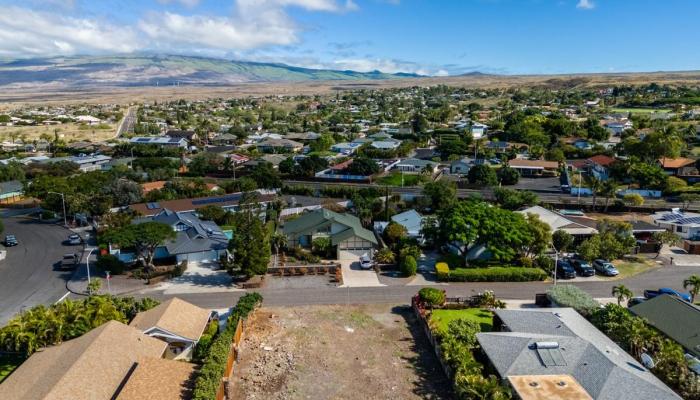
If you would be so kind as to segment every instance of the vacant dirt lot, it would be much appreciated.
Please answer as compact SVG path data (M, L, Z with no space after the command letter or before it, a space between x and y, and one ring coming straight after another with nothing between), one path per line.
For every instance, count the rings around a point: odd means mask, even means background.
M262 308L250 318L242 345L240 363L236 365L228 390L234 399L450 399L449 383L443 374L423 334L419 330L410 308L404 306L394 307L387 305L368 305L364 306L315 306L292 308Z
M13 134L15 139L24 138L26 141L39 140L43 134L53 138L56 130L58 132L58 137L68 143L76 141L87 141L96 142L109 139L115 136L116 132L116 124L108 124L109 129L98 129L98 126L90 126L73 123L66 123L68 124L54 125L28 126L0 126L0 139L4 140L11 141Z

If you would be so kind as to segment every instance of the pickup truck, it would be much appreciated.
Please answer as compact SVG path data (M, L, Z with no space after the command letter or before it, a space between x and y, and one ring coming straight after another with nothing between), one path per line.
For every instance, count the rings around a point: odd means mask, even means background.
M679 292L670 288L661 288L657 290L644 290L644 298L649 299L656 297L660 295L668 295L676 297L688 302L692 301L691 300L691 296L686 293Z
M62 260L61 263L61 268L64 269L71 269L76 267L80 261L80 255L77 253L70 253L64 255Z

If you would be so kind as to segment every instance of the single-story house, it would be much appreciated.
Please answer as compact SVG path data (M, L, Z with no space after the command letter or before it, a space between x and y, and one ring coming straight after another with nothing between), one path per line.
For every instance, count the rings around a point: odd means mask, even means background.
M376 141L372 142L370 146L376 149L383 150L393 150L399 147L401 143L401 141L395 140L383 140L381 141Z
M616 161L613 157L605 156L607 155L599 155L593 156L585 160L584 167L583 167L586 173L597 178L601 180L607 180L610 175L610 168Z
M436 162L428 160L424 160L413 158L407 158L409 159L404 159L395 163L392 169L408 173L421 173L427 169L428 167L432 172L436 171L439 164Z
M191 393L194 386L195 372L195 365L190 363L165 359L147 358L139 358L123 387L118 393L115 400L186 400L192 398Z
M61 161L68 161L77 164L80 170L83 172L102 170L104 166L112 160L112 158L108 156L102 155L94 155L90 156L84 155L86 156L80 156L62 157L50 158L39 162L42 163L53 163Z
M164 354L164 358L176 360L190 360L196 345L210 320L212 316L212 312L194 305L178 298L172 298L149 310L138 313L129 325L140 330L146 335L167 342L167 348Z
M473 159L466 157L456 160L451 162L450 167L450 174L457 175L464 175L468 173L471 167L475 164Z
M484 124L477 122L473 122L471 125L470 130L471 134L474 139L480 139L484 137L487 133L488 129L488 126Z
M96 117L88 115L80 115L75 118L77 123L91 125L97 125L103 122L102 121L102 120Z
M256 145L259 151L269 153L290 153L297 152L301 151L304 145L302 143L287 139L282 138L278 139L268 139L258 143Z
M346 155L350 155L356 152L362 145L361 143L353 142L340 142L342 143L337 143L331 146L330 150L334 152L339 153Z
M390 218L392 222L396 223L406 228L408 237L418 239L422 239L422 233L421 233L424 217L414 210L412 209L395 215ZM375 222L375 231L382 233L389 223L384 221Z
M0 183L0 204L9 204L17 202L23 198L23 186L22 182L15 180Z
M698 169L696 166L696 160L687 158L680 157L678 158L664 158L657 160L657 164L663 168L666 173L673 176L677 176L698 175Z
M239 139L236 135L231 134L227 133L224 133L214 137L211 142L218 144L219 145L233 145L237 143Z
M192 130L168 130L165 134L165 136L172 138L183 138L190 142L194 141L198 139L198 136L196 132Z
M516 211L524 215L531 214L537 215L541 221L547 224L553 233L554 231L561 230L572 235L577 243L578 243L591 236L598 233L597 229L590 225L595 225L595 220L589 219L591 223L585 224L571 220L575 217L567 217L557 212L549 210L540 206L533 206L519 211Z
M175 147L186 148L190 145L186 138L173 138L165 136L153 136L151 137L134 137L130 139L130 143L134 144L153 145L167 147Z
M168 345L163 341L143 335L141 331L117 321L110 321L92 330L77 338L37 351L24 362L0 384L0 398L18 400L62 400L83 399L106 400L114 399L137 362L144 358L161 358Z
M508 161L508 165L519 172L521 176L540 176L546 173L556 174L559 168L559 163L555 161L534 160L518 159L517 158Z
M700 237L700 214L691 212L683 212L678 209L674 209L671 211L660 211L655 213L651 216L655 225L675 233L683 239L696 240Z
M157 214L166 209L179 213L192 213L202 207L209 205L216 205L231 211L237 211L240 201L244 194L240 192L225 195L196 198L171 200L133 204L128 207L132 210L135 211L141 215L149 217ZM276 195L262 192L258 192L257 201L260 208L265 209L276 197Z
M298 133L287 133L285 136L286 139L292 140L304 143L308 143L318 139L322 136L317 133L308 131L310 132Z
M133 224L148 222L157 222L169 225L176 233L175 239L170 240L155 249L154 259L174 258L177 263L184 261L194 262L217 261L228 255L227 248L229 239L219 227L213 221L202 221L193 213L178 213L168 209L164 209L157 214L150 217L144 217L133 220ZM111 248L111 254L118 256L123 261L128 262L134 260L135 255L131 253L125 253L118 249Z
M364 228L357 217L346 213L342 214L322 208L307 213L285 223L282 229L287 238L287 246L291 248L296 247L302 247L307 248L311 247L313 240L320 237L327 237L331 239L331 245L336 247L337 259L354 259L365 254L372 256L378 244L377 240L373 232Z
M484 354L500 379L509 384L512 377L538 377L556 375L567 375L580 385L591 398L603 400L678 400L682 398L662 382L647 368L627 353L572 308L551 308L524 310L494 310L493 332L477 333L477 340ZM568 399L572 397L559 397Z
M648 323L668 337L683 346L686 351L696 358L700 358L700 308L674 296L664 295L663 294L630 307L630 311L634 314L647 320Z
M275 169L278 168L279 164L290 157L284 154L265 154L255 159L247 161L243 163L244 167L249 168L253 168L261 163L268 163L272 164Z

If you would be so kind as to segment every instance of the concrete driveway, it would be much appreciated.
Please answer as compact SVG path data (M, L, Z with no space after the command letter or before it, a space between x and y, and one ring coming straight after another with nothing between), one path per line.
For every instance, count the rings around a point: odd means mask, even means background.
M214 262L208 262L202 263L190 262L186 270L182 276L173 279L162 283L151 290L156 291L162 291L166 295L172 295L184 293L197 293L220 292L243 291L233 285L231 278L225 270L218 270L218 263Z
M341 266L343 277L343 283L340 287L372 287L387 286L381 283L380 283L376 272L372 269L364 270L360 267L359 260L346 259L337 261L341 264Z
M56 268L65 253L82 252L82 246L70 246L63 243L72 232L60 226L49 223L43 223L29 218L3 218L5 229L1 239L7 234L12 234L17 237L19 245L7 249L7 255L5 260L0 261L0 326L4 325L12 316L21 311L39 304L49 305L55 302L67 294L66 283L72 276L73 271L61 271Z

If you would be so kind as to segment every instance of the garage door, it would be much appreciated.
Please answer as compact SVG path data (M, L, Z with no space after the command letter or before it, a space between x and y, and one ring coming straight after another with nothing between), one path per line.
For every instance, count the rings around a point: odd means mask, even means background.
M365 254L372 256L372 248L368 248L366 249L340 250L338 250L338 260L357 260L361 256Z

